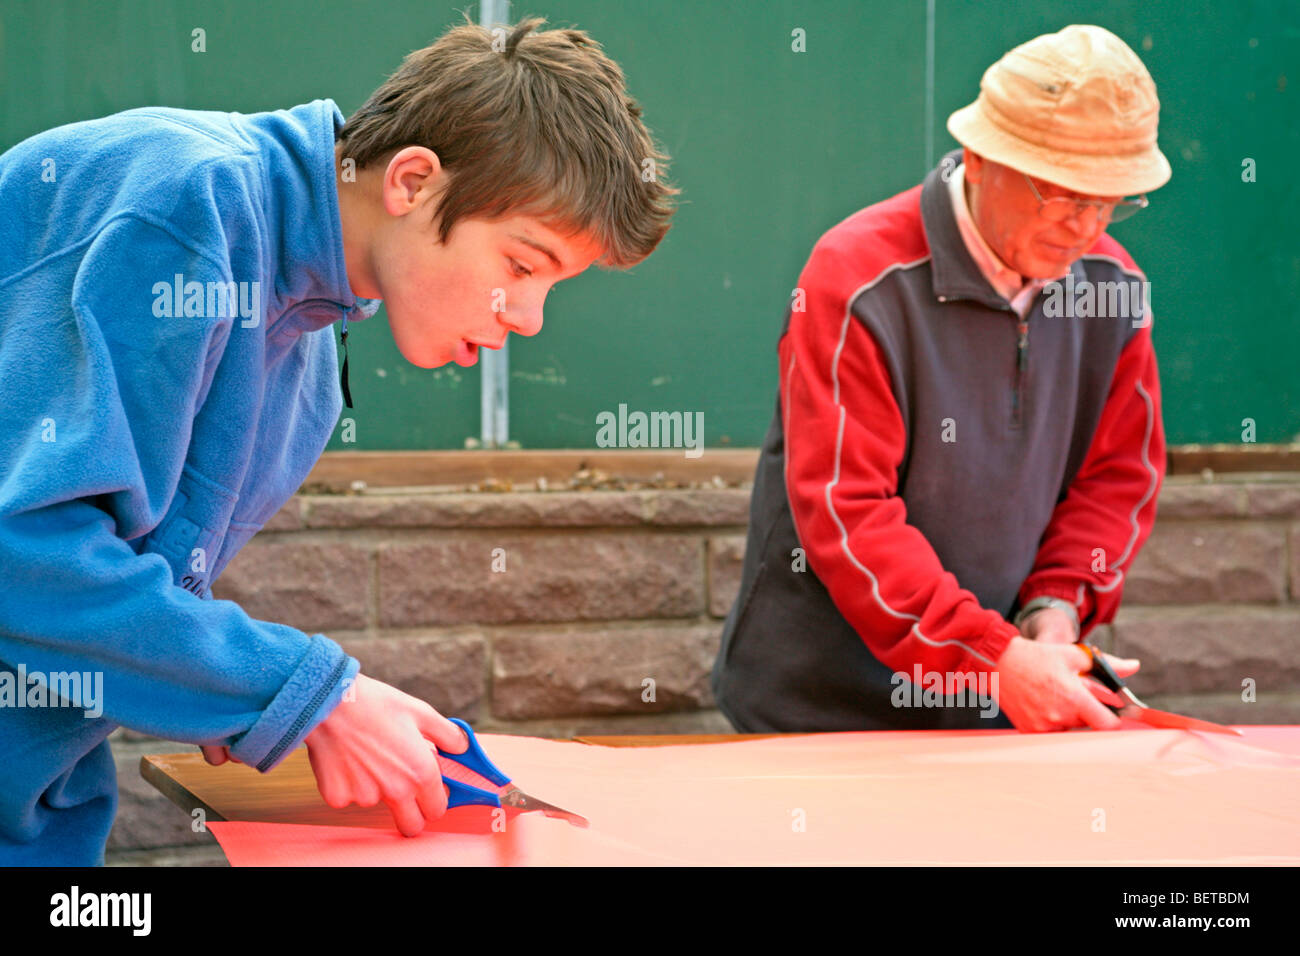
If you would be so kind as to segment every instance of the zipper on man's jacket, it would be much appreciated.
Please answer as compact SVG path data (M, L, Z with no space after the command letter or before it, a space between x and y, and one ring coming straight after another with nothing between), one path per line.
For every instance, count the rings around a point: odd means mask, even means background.
M1013 426L1018 427L1023 423L1023 384L1024 374L1027 368L1028 322L1026 317L1019 317L1017 324L1017 354L1016 371L1012 394Z
M1011 313L1017 317L1017 350L1016 371L1012 388L1012 427L1020 427L1023 420L1023 384L1024 374L1027 369L1028 325L1027 317L1020 317L1010 305L993 305L982 300L971 300ZM960 297L939 295L936 299L940 302L961 301L969 297Z

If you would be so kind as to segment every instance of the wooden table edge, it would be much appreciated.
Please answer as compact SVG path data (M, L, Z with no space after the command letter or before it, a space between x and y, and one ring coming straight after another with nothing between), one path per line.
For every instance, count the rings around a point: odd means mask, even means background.
M227 819L223 815L190 791L157 763L155 758L163 759L177 757L183 754L146 754L141 756L140 765L140 772L143 779L192 817L194 809L202 810L207 821L223 822Z
M171 774L168 764L180 758L183 762L197 765L203 758L196 752L142 754L139 765L141 777L179 808L192 817L196 810L201 810L206 821L225 822L228 818L193 792L183 783ZM773 734L583 735L567 738L542 738L566 740L594 746L621 747L651 747L739 742L780 737L800 737L808 734Z

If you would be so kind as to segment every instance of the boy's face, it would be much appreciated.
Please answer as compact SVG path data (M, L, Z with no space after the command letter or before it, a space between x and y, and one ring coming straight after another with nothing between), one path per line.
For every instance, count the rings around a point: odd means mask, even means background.
M511 331L529 337L542 329L544 300L554 284L585 271L604 251L590 237L568 235L528 214L497 220L463 219L455 223L444 245L432 221L432 212L448 180L431 151L409 146L391 159L379 187L379 204L373 204L364 266L356 278L349 258L349 278L357 295L383 299L395 342L405 358L419 367L432 368L454 362L465 367L476 363L479 347L499 348Z

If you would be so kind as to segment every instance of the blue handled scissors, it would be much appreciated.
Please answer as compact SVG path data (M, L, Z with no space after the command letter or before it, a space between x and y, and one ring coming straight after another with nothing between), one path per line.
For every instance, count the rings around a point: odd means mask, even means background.
M437 754L448 794L448 808L466 805L480 805L517 809L521 811L540 811L548 816L564 819L576 826L586 828L590 824L584 817L527 795L511 782L511 778L498 769L486 756L470 726L459 718L448 718L464 732L469 745L464 753L454 754L438 749Z

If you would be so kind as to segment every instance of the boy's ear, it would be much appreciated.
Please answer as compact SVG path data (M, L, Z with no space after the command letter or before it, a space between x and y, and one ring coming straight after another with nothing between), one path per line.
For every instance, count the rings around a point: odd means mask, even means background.
M982 180L984 165L983 157L969 149L964 147L963 154L964 177L967 182L978 185Z
M384 173L382 191L384 208L392 216L402 216L430 202L445 186L445 174L438 155L430 149L418 146L408 146L397 151L389 160Z

